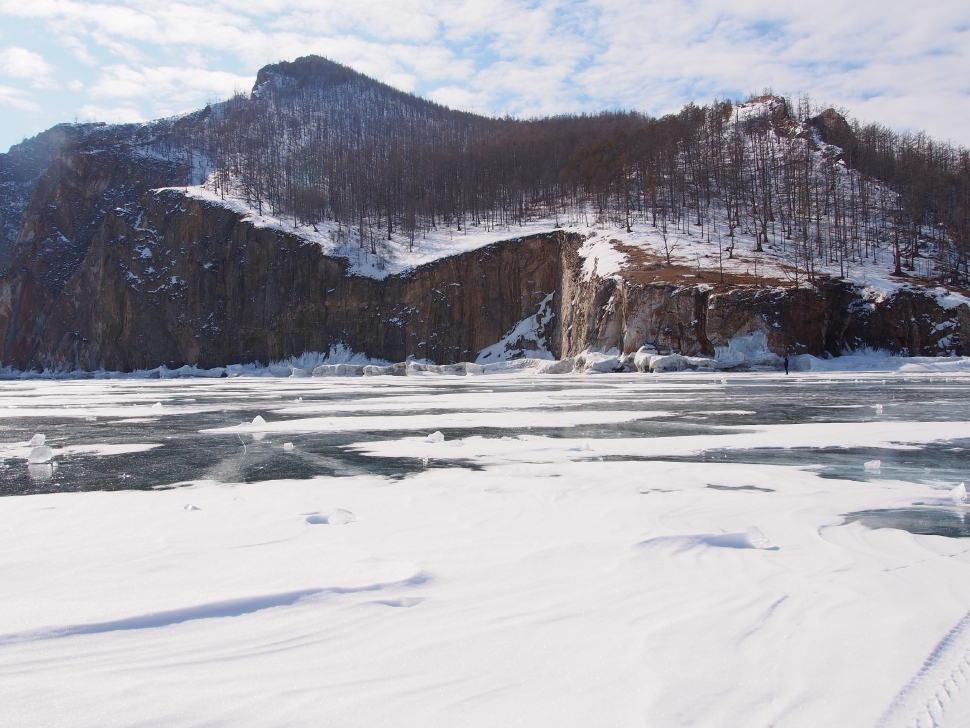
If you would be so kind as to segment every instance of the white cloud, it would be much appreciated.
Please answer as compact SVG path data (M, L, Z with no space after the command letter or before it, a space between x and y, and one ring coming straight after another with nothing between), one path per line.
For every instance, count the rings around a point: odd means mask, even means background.
M146 114L186 110L250 84L257 68L267 63L316 52L404 89L425 93L437 100L486 113L527 115L623 107L660 114L689 102L740 96L769 86L782 93L805 94L847 107L857 115L898 127L926 128L934 134L970 143L970 114L966 114L970 74L970 6L962 0L927 0L917 5L899 0L816 0L812 3L780 3L775 0L495 0L352 0L193 0L0 0L0 14L46 31L51 43L97 70L80 91L92 105L106 98L126 103ZM48 66L46 75L16 76L27 83L68 82ZM40 47L18 49L41 61ZM14 68L31 68L21 55Z
M10 46L0 50L0 72L10 77L26 80L36 87L47 87L53 84L52 77L53 69L41 55L19 46Z
M98 65L98 61L83 42L68 31L57 33L57 44L87 66L94 66Z
M10 108L32 112L41 112L41 106L30 98L29 94L16 88L0 85L0 105L4 105Z
M235 88L251 86L255 78L219 71L210 71L198 68L169 66L153 67L136 67L118 64L104 68L97 82L87 90L93 97L130 99L145 98L163 98L171 101L181 98L190 99L202 94L213 94L219 96L228 96Z

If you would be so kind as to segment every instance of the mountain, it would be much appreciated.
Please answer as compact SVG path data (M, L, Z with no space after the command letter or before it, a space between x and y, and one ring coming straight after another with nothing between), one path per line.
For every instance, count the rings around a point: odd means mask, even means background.
M452 110L384 85L323 58L309 57L261 69L252 92L177 118L132 125L59 125L0 154L0 363L15 369L132 369L276 360L341 346L390 361L414 357L445 363L473 360L501 340L509 344L503 356L572 356L592 346L634 351L641 346L708 356L740 336L761 333L775 352L839 353L847 348L874 347L915 354L969 354L970 166L966 149L847 120L842 113L774 96L696 106L659 119L632 112L522 120L489 118Z

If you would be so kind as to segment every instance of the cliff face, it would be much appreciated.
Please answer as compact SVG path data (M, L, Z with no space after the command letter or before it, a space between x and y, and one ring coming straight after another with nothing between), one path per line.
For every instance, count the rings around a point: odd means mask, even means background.
M6 153L0 154L0 272L9 265L14 244L23 221L23 216L38 180L50 166L56 154L83 135L85 130L93 125L75 125L63 124L54 127L32 138L14 146Z
M757 332L765 333L771 351L836 356L848 349L873 348L909 355L970 355L970 309L965 305L947 309L922 291L905 289L882 301L867 300L850 284L823 279L812 288L781 288L746 285L732 286L694 282L687 284L640 284L619 277L584 280L574 251L566 251L557 355L574 356L590 346L603 350L615 348L628 353L647 343L662 352L672 351L688 355L713 355L733 338Z
M847 348L870 347L915 355L970 354L970 309L965 305L947 309L917 290L904 290L883 301L867 301L848 284L830 281L799 289L717 284L700 280L649 284L618 276L587 279L578 250L582 238L561 231L499 243L379 280L349 275L345 260L324 256L319 246L286 233L255 227L225 207L186 196L178 189L153 190L185 176L176 165L123 149L68 148L55 152L46 171L36 180L11 255L13 262L0 277L0 336L4 365L20 368L66 368L124 370L188 364L209 367L241 362L277 360L342 344L374 357L397 361L413 356L443 363L474 360L479 351L499 341L522 320L535 314L550 293L552 316L544 332L554 355L567 358L591 347L632 352L644 344L689 355L712 355L732 338L762 331L775 352L837 354Z
M420 267L405 275L378 280L348 275L346 261L322 255L319 246L273 230L254 227L229 210L170 190L146 194L138 205L111 212L83 264L65 290L60 315L46 330L35 357L22 363L32 366L129 369L190 364L208 367L243 361L277 360L308 351L326 351L339 343L369 355L399 361L410 355L445 363L474 359L478 351L500 339L518 321L534 313L547 294L554 292L561 274L560 235L536 236L498 244Z
M133 154L128 149L94 148L68 144L53 155L47 168L34 183L28 205L22 213L20 226L9 255L9 265L0 276L0 341L3 361L18 366L37 361L41 342L52 325L60 320L65 309L64 288L77 272L110 211L149 189L180 181L184 176L174 164Z

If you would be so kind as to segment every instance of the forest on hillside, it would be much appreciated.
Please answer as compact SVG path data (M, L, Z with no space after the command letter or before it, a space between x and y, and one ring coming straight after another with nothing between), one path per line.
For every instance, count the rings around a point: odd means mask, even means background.
M765 95L740 104L722 100L656 119L633 111L535 119L489 118L449 109L389 87L321 58L305 58L264 68L253 92L211 107L166 140L165 154L179 156L219 194L244 198L255 209L291 218L298 227L336 224L341 233L376 253L381 240L411 247L419 235L434 228L509 227L534 218L576 219L577 214L613 226L651 225L666 239L668 232L722 240L729 256L741 234L758 251L770 244L800 277L811 280L821 264L842 270L858 261L891 256L897 276L911 271L950 284L970 284L970 156L967 149L917 133L899 133L878 124L860 124L831 109L821 110L808 100Z

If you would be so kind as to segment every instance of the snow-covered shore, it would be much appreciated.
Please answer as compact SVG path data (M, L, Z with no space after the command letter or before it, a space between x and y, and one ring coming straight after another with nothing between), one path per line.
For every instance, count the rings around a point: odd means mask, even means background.
M172 369L165 366L132 372L53 370L24 372L7 367L0 368L0 380L171 379L175 378L380 376L481 375L520 373L545 374L594 374L637 371L646 372L782 370L783 359L765 348L763 339L756 336L741 337L714 357L686 357L675 353L661 355L648 346L633 354L623 355L616 351L590 351L558 361L541 346L533 351L523 351L501 342L487 349L477 363L441 365L419 360L395 363L370 358L342 347L328 353L309 353L278 362L241 364L205 369L188 365ZM824 359L807 354L790 357L791 371L854 372L955 372L970 371L970 357L905 357L879 351L862 351ZM518 341L521 333L517 328L506 339ZM511 354L519 358L506 358Z

